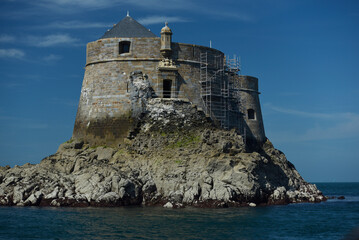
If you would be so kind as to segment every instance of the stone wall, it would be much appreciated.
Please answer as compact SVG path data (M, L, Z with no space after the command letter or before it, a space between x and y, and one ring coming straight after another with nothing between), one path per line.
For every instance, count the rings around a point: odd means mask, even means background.
M151 87L155 90L156 95L161 96L163 76L162 72L158 68L159 63L162 59L160 52L160 38L111 38L107 39L102 39L92 42L87 45L87 58L85 72L81 94L73 135L74 138L80 138L97 145L105 144L116 145L124 140L130 131L134 121L132 117L133 111L130 102L130 94L128 86L129 75L135 71L141 71L146 75ZM213 59L215 55L223 57L223 53L217 50L201 46L178 43L172 43L173 52L172 57L177 65L176 74L176 86L173 91L177 92L176 97L187 99L193 103L202 107L202 102L199 95L200 89L199 81L200 77L200 53L204 51L208 52L209 59ZM119 41L131 41L129 53L119 53Z
M258 79L254 77L249 76L237 75L233 80L234 87L239 89L237 97L239 98L239 104L238 108L241 110L243 118L243 128L245 128L246 135L248 139L255 140L262 143L266 140L265 134L262 116L260 103L259 99L258 84ZM248 112L249 109L252 109L254 112L254 118L250 119Z
M80 138L97 145L105 144L116 145L122 142L128 135L132 128L135 121L133 112L138 112L131 103L131 89L129 89L129 77L132 72L141 71L144 75L157 96L162 97L162 81L167 78L176 80L172 88L175 97L188 100L199 107L204 108L200 93L200 52L208 52L208 71L214 71L219 67L215 65L215 58L224 58L223 53L215 49L190 44L172 43L172 58L175 62L177 69L169 71L160 70L158 66L162 58L160 52L160 38L110 38L98 40L87 45L87 62L73 136L75 138ZM265 135L258 93L258 79L253 77L235 75L233 83L235 88L240 89L234 102L228 104L233 106L237 104L243 115L229 112L230 128L236 127L243 133L246 128L247 139L254 139L260 142L265 141ZM119 41L131 41L130 53L119 53ZM254 119L248 119L248 109L253 109L255 115Z
M102 63L113 62L117 62L117 72L128 75L133 71L139 70L148 75L152 86L159 96L161 96L162 84L161 72L157 68L159 62L163 59L160 53L160 38L110 38L108 39L102 39L92 42L87 45L87 61L86 66ZM200 73L200 52L207 52L208 56L208 62L212 63L216 57L223 58L224 54L216 49L190 44L176 43L172 43L172 57L175 61L178 67L177 83L174 91L178 92L177 98L186 98L198 105L202 104L199 95L200 87L199 83ZM119 54L119 41L131 41L130 52ZM210 63L209 68L213 68L217 67ZM116 73L112 72L111 77L116 77Z

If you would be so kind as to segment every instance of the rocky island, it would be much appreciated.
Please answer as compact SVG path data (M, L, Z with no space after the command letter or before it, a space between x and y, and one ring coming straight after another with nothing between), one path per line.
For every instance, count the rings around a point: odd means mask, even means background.
M162 29L160 39L128 15L98 40L88 44L86 70L73 135L70 140L60 145L56 153L43 159L39 164L10 167L0 167L0 206L98 206L159 205L172 208L190 206L205 207L249 206L324 201L325 198L315 185L306 183L281 151L277 150L265 136L259 101L258 78L240 75L238 65L227 58L219 50L191 44L174 43L171 39L172 31L167 25Z

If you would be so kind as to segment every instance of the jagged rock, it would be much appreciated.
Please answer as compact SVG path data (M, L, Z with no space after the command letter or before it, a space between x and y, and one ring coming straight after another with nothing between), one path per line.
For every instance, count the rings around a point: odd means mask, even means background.
M173 208L174 207L172 203L170 202L168 202L164 205L162 206L165 208Z
M188 102L181 100L171 101L147 97L145 106L146 112L139 120L138 126L121 147L117 148L91 146L79 140L71 140L61 145L56 153L42 160L40 164L0 168L0 205L81 206L157 205L175 208L188 205L210 207L247 206L251 204L284 204L298 202L319 202L326 199L315 186L304 181L294 167L286 158L284 154L273 147L269 140L254 150L247 147L242 138L235 130L227 131L216 128L205 116ZM132 85L137 88L139 94L150 94L141 91L141 87L135 78Z
M96 150L97 158L97 160L102 161L109 161L111 159L115 152L115 150L111 148L105 147L107 148L102 147L98 147Z
M101 196L97 199L97 202L101 203L110 204L118 202L120 199L120 197L118 193L114 192L109 192Z
M41 198L43 195L41 191L38 191L30 195L24 203L26 205L37 205L41 200Z

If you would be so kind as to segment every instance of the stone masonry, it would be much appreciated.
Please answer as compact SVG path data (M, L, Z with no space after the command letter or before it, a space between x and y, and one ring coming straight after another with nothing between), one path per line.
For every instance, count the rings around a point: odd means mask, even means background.
M171 49L168 49L166 55L161 54L160 47L165 38L151 37L144 37L126 37L122 35L118 37L103 38L87 44L87 58L80 100L72 138L84 140L94 145L118 145L128 136L134 124L133 113L139 111L131 106L131 90L129 86L129 79L132 72L141 71L154 91L154 97L164 98L166 90L171 98L185 99L202 109L208 108L200 94L202 85L201 80L201 53L206 53L208 57L208 70L214 72L218 70L218 66L211 65L213 59L217 58L224 59L224 55L221 51L211 48L190 44L170 42ZM236 94L236 101L242 103L239 114L229 117L229 121L232 122L231 128L236 128L243 133L248 133L248 137L261 142L265 141L265 136L258 95L258 82L256 78L236 75L233 86L249 86L247 90L243 90L240 94ZM247 108L252 108L256 113L256 118L248 121ZM127 52L122 52L122 43L129 44ZM170 83L170 89L165 90L164 81ZM128 25L125 33L130 32L132 26ZM124 20L136 21L128 16ZM238 122L242 124L232 124Z

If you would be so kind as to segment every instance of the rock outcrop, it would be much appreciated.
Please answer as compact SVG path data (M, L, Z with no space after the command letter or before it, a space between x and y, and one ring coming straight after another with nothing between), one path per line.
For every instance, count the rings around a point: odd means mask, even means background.
M138 114L137 125L133 131L118 148L103 146L91 146L80 140L71 140L61 145L56 153L44 159L37 165L26 164L12 168L0 167L0 205L16 206L116 206L139 205L161 205L167 207L197 206L203 207L248 206L271 204L284 204L300 202L319 202L326 199L315 185L305 182L283 153L275 149L269 140L260 146L249 149L242 137L234 130L229 131L216 128L210 120L191 103L181 100L149 99L144 103L145 113Z

